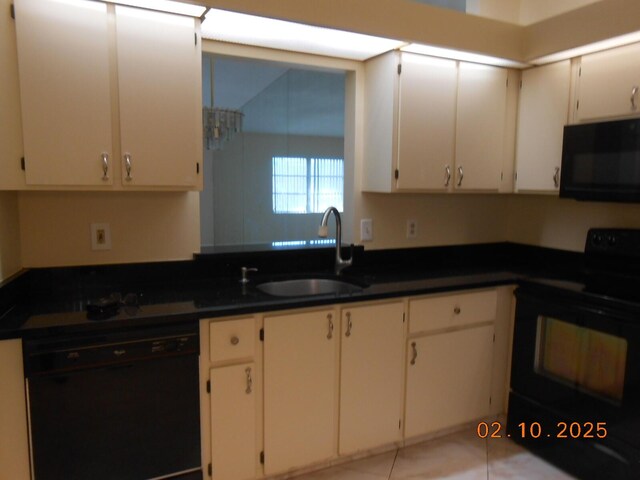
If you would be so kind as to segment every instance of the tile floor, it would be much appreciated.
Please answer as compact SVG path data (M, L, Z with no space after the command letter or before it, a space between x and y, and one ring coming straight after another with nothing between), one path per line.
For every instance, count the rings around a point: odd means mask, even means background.
M538 480L572 480L573 477L538 458L509 439L479 439L474 431L457 432L449 435L397 450L295 477L295 480L428 480L442 479L455 480L498 480L515 479Z

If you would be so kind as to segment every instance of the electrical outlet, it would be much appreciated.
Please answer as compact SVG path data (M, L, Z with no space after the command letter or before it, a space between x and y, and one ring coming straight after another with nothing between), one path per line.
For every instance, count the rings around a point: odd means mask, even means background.
M92 250L111 250L111 240L110 227L108 223L91 223L91 244Z
M360 230L360 240L364 242L365 241L373 241L372 219L361 219Z
M406 225L406 237L409 238L416 238L417 236L417 227L418 229L417 221L414 219L408 219Z

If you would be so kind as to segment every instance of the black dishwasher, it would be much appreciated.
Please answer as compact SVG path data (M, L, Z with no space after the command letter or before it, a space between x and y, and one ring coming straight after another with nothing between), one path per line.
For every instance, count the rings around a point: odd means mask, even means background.
M161 478L187 480L202 479L200 447L200 433L198 375L199 342L196 322L132 330L109 331L84 335L25 340L25 370L27 381L32 450L33 478L38 480L144 480Z

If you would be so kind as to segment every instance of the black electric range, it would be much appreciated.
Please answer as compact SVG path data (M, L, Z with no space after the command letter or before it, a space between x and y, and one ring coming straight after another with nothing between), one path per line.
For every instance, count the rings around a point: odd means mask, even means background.
M511 383L507 431L514 440L581 479L640 480L640 230L620 229L590 229L585 244L585 270L582 276L574 281L535 279L523 282L516 292L517 299L512 360Z

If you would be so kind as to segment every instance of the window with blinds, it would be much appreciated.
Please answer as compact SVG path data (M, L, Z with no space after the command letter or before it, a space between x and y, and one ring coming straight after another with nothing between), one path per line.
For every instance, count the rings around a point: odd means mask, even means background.
M321 213L330 206L335 206L339 211L343 212L344 174L344 159L336 158L272 157L272 204L273 212L277 214L296 214Z

